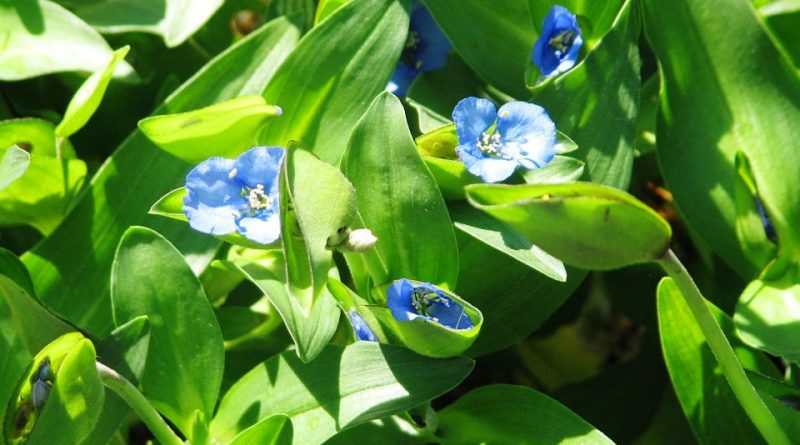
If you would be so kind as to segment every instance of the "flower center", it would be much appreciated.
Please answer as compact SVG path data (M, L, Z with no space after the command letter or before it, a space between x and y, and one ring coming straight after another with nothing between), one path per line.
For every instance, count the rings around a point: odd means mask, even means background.
M438 301L447 306L449 306L448 302L435 292L425 289L413 289L411 295L412 305L417 313L424 316L430 316L429 309L433 302Z
M549 40L548 43L551 47L555 49L555 55L559 58L563 57L571 48L577 35L573 29L566 29L561 31Z
M419 69L422 67L422 60L419 60L417 54L419 45L421 41L417 32L415 31L409 31L408 35L401 58L402 62L406 65Z
M273 207L272 199L266 192L263 184L257 184L256 187L252 188L246 186L242 188L241 195L247 198L249 214L252 216L259 211L269 209Z
M484 153L490 156L495 157L499 156L502 145L502 139L500 134L495 131L484 131L477 142L478 148Z

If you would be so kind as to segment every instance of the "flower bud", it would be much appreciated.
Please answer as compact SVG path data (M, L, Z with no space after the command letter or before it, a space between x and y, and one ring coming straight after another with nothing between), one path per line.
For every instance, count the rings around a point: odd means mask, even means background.
M343 227L338 230L336 234L328 238L327 244L328 248L335 249L347 252L364 252L374 247L378 240L371 230L365 228L353 230L349 228Z

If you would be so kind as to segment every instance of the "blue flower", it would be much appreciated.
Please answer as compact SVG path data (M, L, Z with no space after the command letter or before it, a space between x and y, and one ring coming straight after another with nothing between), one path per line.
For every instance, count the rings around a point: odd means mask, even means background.
M377 342L378 340L365 320L354 309L349 309L348 316L351 324L355 333L357 340L364 341Z
M555 155L556 135L555 125L543 108L537 105L518 101L507 103L497 111L494 104L490 100L471 97L461 100L455 107L453 115L459 142L456 150L460 159L465 165L470 173L481 178L485 182L497 182L507 179L519 166L528 169L538 169L550 162Z
M553 6L544 20L542 34L536 42L532 52L532 60L538 67L542 75L546 77L555 76L568 70L574 66L577 60L583 41L580 28L575 15L562 6Z
M183 209L191 227L202 232L214 235L222 235L238 233L250 240L260 244L270 244L280 237L279 190L280 167L285 151L282 147L255 147L240 155L236 160L219 157L212 157L196 166L186 177L186 192Z
M400 60L390 81L387 86L387 90L399 96L405 96L412 82L420 72L434 71L444 67L452 47L449 41L439 28L427 9L421 3L414 3L411 8L410 27L406 44Z
M400 321L408 321L420 318L432 321L447 327L460 330L473 328L474 324L469 315L465 312L464 307L446 295L437 287L428 283L415 284L406 279L400 279L393 282L387 290L387 304L394 318Z
M759 215L761 219L765 234L770 241L775 242L777 241L777 234L769 216L767 213L762 201L759 196L755 196L755 201Z

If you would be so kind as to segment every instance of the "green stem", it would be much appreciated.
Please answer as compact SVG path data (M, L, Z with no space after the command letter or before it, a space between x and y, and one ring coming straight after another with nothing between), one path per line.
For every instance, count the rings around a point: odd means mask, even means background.
M104 385L113 391L125 401L145 424L153 434L158 442L164 445L184 445L183 441L176 435L160 415L140 392L129 381L112 369L97 361L96 368Z
M707 306L704 298L684 266L671 250L667 250L658 262L671 278L675 281L701 330L707 343L720 366L734 393L745 411L769 444L788 444L792 443L772 413L767 407L747 377L733 349L727 340L722 330Z
M378 253L377 249L374 247L361 253L362 258L366 267L367 271L371 277L374 284L378 286L385 284L389 281L388 271L382 259Z

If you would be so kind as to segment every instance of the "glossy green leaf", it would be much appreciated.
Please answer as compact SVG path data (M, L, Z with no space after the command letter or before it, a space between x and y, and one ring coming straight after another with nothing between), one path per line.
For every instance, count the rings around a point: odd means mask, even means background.
M668 223L654 211L629 194L609 187L588 183L507 186L503 185L472 185L466 189L471 204L507 224L537 245L568 264L583 268L605 270L614 269L634 264L656 260L667 250L671 237L671 229Z
M795 265L778 277L764 277L752 281L743 292L737 305L734 319L738 336L750 346L793 361L800 360L800 338L797 334L800 327L800 314L796 311L800 301L800 268Z
M17 326L10 310L9 306L4 298L0 298L0 430L2 429L2 420L6 418L6 413L16 389L18 383L32 360L33 354L29 352L25 345L20 330ZM6 445L5 434L0 431L0 441L1 445Z
M443 290L444 294L459 306L463 308L473 325L470 329L454 329L429 319L420 317L405 321L399 321L393 315L390 309L384 306L372 305L366 307L381 324L386 335L392 340L399 343L420 354L431 357L449 357L461 354L472 345L479 334L483 323L483 315L476 307L454 293Z
M454 288L458 273L458 251L450 219L443 199L433 178L418 154L405 122L404 112L399 100L388 92L378 96L353 131L346 155L342 161L342 169L351 181L356 190L359 211L365 225L380 239L375 248L387 267L390 279L405 278L428 282Z
M581 444L614 444L609 438L560 403L541 393L527 387L511 385L489 385L471 391L439 413L442 444L504 443L532 444L537 443Z
M583 175L585 163L579 160L566 156L556 155L547 165L539 169L532 170L520 171L526 183L531 184L554 184L572 182L576 181Z
M85 183L86 166L83 161L75 159L58 159L36 153L30 155L30 162L26 171L15 181L0 191L0 225L29 224L44 234L50 234L58 225L73 206ZM12 148L0 149L0 156L4 156Z
M347 146L347 129L352 127L363 114L376 94L383 90L393 71L406 39L408 24L408 13L403 1L387 0L352 0L343 6L305 36L297 48L280 67L264 93L267 102L281 106L285 115L269 124L259 138L260 144L285 146L289 140L297 140L323 160L336 165Z
M209 418L213 413L222 378L224 357L221 332L200 283L179 252L162 236L147 228L133 227L127 231L121 239L112 270L111 295L115 321L118 326L140 316L146 316L150 319L151 339L141 383L142 391L150 402L186 434L190 433L194 410L198 410Z
M281 211L283 240L289 289L301 307L308 311L325 287L326 280L333 263L332 252L327 246L328 239L337 234L337 230L343 227L354 227L357 223L356 193L353 186L337 168L320 160L310 152L300 149L288 149L284 165L282 191L282 199L291 203L292 211L282 202Z
M666 362L674 388L684 412L692 427L697 438L701 443L718 444L741 443L763 443L763 439L740 405L720 369L701 331L677 286L670 278L664 278L658 286L658 306L659 328ZM712 310L725 331L729 331L731 323L721 312Z
M256 134L268 119L281 114L281 108L266 103L262 96L243 96L197 110L169 115L153 116L139 122L139 127L146 136L164 150L185 161L192 163L198 163L214 156L234 158L255 144Z
M16 145L11 145L0 158L0 190L5 188L25 173L30 164L30 154Z
M89 76L75 93L69 103L61 121L54 131L57 138L67 138L82 128L89 120L99 106L117 66L123 61L130 48L128 45L115 51L111 60L106 66Z
M797 27L795 26L800 15L800 3L796 0L768 0L770 1L753 2L758 9L759 14L771 32L773 36L781 46L784 51L790 56L794 63L795 67L800 67L800 49L797 44L800 37Z
M266 418L249 428L238 434L228 445L284 445L292 443L292 424L288 417L284 415L277 414Z
M223 3L223 0L207 0L200 2L188 0L167 0L143 2L135 0L102 0L78 4L75 13L93 27L101 32L110 34L132 32L145 32L160 35L167 47L174 47L180 45L199 29Z
M92 185L58 230L22 258L35 277L38 295L54 311L97 336L110 332L113 326L109 299L101 296L108 295L111 262L120 237L129 226L144 223L157 228L188 254L194 266L199 269L204 267L219 244L217 240L190 230L185 224L147 216L147 211L160 196L182 184L184 176L191 167L159 149L140 133L136 132L121 145L94 177ZM239 96L260 93L272 74L298 40L298 31L293 23L285 19L278 19L266 25L216 58L173 94L157 112L173 113L191 110Z
M736 236L735 184L738 179L734 163L738 150L747 157L756 187L778 235L780 259L797 262L800 257L800 196L796 192L800 187L796 166L800 164L800 153L794 147L800 135L800 78L784 53L777 50L748 0L728 0L712 3L700 0L682 0L669 5L657 0L643 1L646 33L660 63L662 97L658 123L658 157L665 181L685 219L704 241L743 277L752 279L759 271L759 266L743 253Z
M266 296L279 313L297 348L296 352L303 362L311 361L322 351L336 331L340 312L333 298L324 288L305 307L294 294L290 292L285 273L285 260L281 252L277 250L269 251L249 252L233 251L230 255L230 262L244 274L245 278L257 286ZM258 255L255 259L252 254Z
M630 181L636 132L636 118L638 110L640 89L640 61L638 47L640 24L638 9L632 0L626 0L620 9L610 29L584 59L570 71L534 91L532 102L544 107L557 125L558 130L570 136L580 148L574 156L586 163L585 178L590 181L625 189ZM586 2L586 6L596 4L600 6L617 2Z
M112 57L112 50L99 34L88 25L70 12L57 4L48 0L4 0L0 5L0 29L4 29L3 50L0 54L0 80L10 81L19 80L56 72L71 71L96 71L103 68ZM122 61L114 74L122 76L130 76L134 74L130 65Z
M735 163L737 175L734 186L734 197L736 213L735 224L736 235L743 253L756 267L763 268L776 257L777 246L769 239L757 205L757 199L760 199L747 157L741 152L737 152Z
M488 2L481 0L461 0L456 7L450 0L425 0L424 2L438 24L453 44L454 48L468 65L487 82L516 97L523 98L528 95L524 83L524 75L536 37L536 33L530 22L530 14L527 0L511 0L500 2Z
M490 247L509 256L514 259L552 279L562 282L566 281L567 275L565 268L562 262L521 236L517 232L498 220L464 203L456 203L450 205L450 213L456 228L466 234L473 237Z
M285 352L268 360L251 371L232 387L222 400L218 413L212 423L212 435L222 442L227 441L252 424L275 414L286 414L291 420L294 433L293 444L321 443L339 431L367 421L410 409L449 390L465 378L472 368L472 361L465 358L433 359L418 355L406 349L368 342L359 342L345 347L329 345L313 362L303 364L293 352Z
M32 154L52 157L56 157L55 136L55 126L49 121L36 118L22 118L0 121L0 147L7 147L12 145L16 145ZM76 157L74 149L67 139L61 144L61 154L63 158L71 159Z
M16 397L12 402L14 416L8 415L5 420L5 438L9 443L46 444L69 444L82 443L91 431L98 419L104 398L104 390L95 366L96 353L91 342L79 333L70 333L56 339L41 350L34 358L25 376L20 382ZM32 405L32 382L42 366L49 366L52 386L42 408L38 410Z

